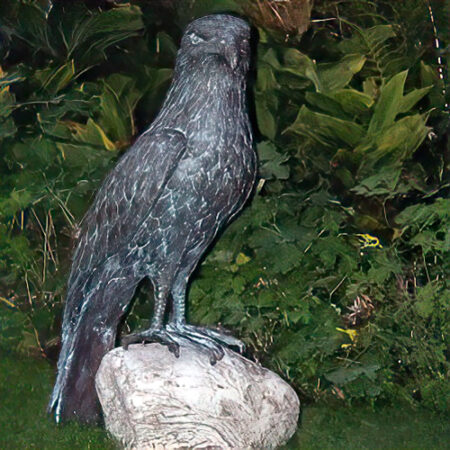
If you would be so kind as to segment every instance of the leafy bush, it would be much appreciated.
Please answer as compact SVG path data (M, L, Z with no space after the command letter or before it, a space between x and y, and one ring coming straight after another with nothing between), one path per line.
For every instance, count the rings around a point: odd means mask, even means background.
M448 112L444 111L443 85L437 70L431 23L422 27L428 11L422 2L411 0L392 5L386 2L317 2L312 14L316 21L298 44L298 38L285 40L273 26L264 28L264 17L256 17L260 33L253 90L257 123L260 178L253 200L241 216L225 231L196 274L189 293L189 314L192 321L229 327L249 344L248 354L287 377L307 401L326 397L338 401L418 401L435 410L448 411L450 406L449 371L449 211L446 150ZM0 144L4 158L0 170L3 180L0 192L0 245L2 290L0 300L0 347L36 350L51 357L59 331L59 321L72 244L80 220L104 175L157 111L169 81L181 26L192 18L219 9L240 9L234 2L181 2L174 11L156 10L144 2L93 8L55 3L51 9L42 6L45 2L7 0L0 5L2 69L0 76ZM151 309L143 286L125 328L147 326ZM445 10L437 4L434 14L444 22Z

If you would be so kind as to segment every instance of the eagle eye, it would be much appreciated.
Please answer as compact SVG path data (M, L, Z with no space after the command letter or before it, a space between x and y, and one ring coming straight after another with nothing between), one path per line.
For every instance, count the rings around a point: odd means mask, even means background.
M197 34L193 33L192 32L189 36L192 43L193 44L195 45L205 41L207 39L205 39Z

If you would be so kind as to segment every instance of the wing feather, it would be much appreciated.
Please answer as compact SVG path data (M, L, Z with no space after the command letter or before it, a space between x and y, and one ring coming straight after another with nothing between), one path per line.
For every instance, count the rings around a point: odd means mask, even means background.
M81 272L91 271L112 255L118 253L130 240L144 224L156 201L164 190L165 186L175 170L186 149L186 138L181 132L171 129L165 129L141 136L131 148L127 151L110 174L106 178L98 192L92 205L83 219L79 238L73 260L71 275L69 281L69 288L73 279Z

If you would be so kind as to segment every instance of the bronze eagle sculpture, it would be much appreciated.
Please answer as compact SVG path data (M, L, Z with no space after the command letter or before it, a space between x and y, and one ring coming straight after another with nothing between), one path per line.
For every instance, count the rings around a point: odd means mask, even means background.
M246 86L250 57L250 27L244 20L230 15L218 14L197 19L186 27L177 56L172 82L160 112L150 126L125 153L104 181L82 222L68 283L62 329L62 346L58 363L58 372L49 407L57 422L75 418L83 422L95 422L99 417L100 409L95 389L95 375L104 355L114 347L119 324L129 305L139 282L147 276L154 288L155 306L149 329L125 338L123 342L160 342L177 356L183 340L193 342L208 354L213 364L223 356L222 345L242 347L241 341L219 331L187 324L185 318L186 291L189 278L220 229L240 211L251 194L256 175L256 163L246 99ZM167 324L164 319L167 308L171 313Z

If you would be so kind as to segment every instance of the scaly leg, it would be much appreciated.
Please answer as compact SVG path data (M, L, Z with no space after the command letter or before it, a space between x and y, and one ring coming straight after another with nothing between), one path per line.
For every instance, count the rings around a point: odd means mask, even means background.
M222 332L204 327L190 325L186 324L185 317L185 302L188 277L180 274L176 279L172 289L173 305L173 309L171 319L166 329L174 339L183 338L197 344L209 354L211 364L215 364L219 360L223 358L224 354L221 345L237 347L241 353L245 350L245 346L243 342L229 335Z
M133 343L157 342L168 346L169 351L173 353L177 357L179 357L179 345L166 331L163 326L163 320L169 293L169 288L165 286L158 286L155 289L155 303L154 312L151 323L150 328L147 330L122 337L122 344L125 350L128 349L128 346Z

